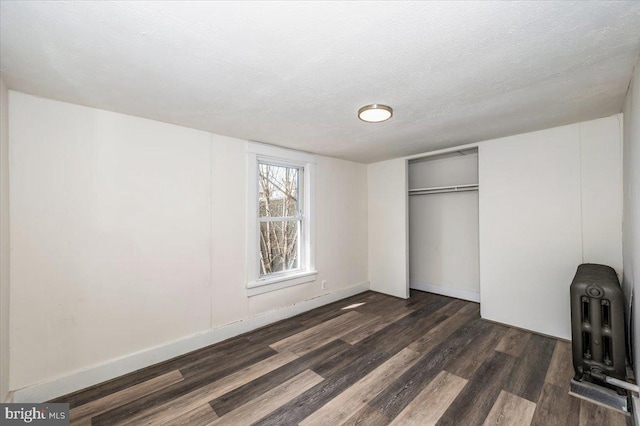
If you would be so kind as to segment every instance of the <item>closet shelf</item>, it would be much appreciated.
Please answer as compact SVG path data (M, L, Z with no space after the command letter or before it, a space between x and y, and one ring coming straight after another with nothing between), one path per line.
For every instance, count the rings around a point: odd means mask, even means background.
M421 195L441 193L458 192L477 191L479 187L478 184L464 184L466 185L445 186L439 187L409 189L409 195Z

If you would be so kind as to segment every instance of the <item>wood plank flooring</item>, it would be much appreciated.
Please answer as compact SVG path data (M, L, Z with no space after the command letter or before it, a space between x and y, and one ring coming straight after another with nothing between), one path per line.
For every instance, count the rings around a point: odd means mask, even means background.
M57 399L52 402L69 402L72 425L354 425L531 425L550 426L631 425L630 418L568 395L569 381L572 376L571 348L569 343L481 320L477 304L413 290L410 299L403 300L371 292L366 292L93 387Z

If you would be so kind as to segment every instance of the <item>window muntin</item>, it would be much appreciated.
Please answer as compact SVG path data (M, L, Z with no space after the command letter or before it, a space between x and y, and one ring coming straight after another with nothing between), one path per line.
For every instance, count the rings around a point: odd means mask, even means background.
M304 264L303 236L305 219L304 214L304 167L275 163L258 160L258 210L259 264L260 278L300 271Z

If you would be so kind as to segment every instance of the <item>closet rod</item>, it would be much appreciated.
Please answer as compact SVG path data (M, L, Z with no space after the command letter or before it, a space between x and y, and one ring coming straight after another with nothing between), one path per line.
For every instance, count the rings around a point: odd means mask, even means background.
M445 187L422 188L414 189L409 190L409 195L421 195L441 193L459 192L474 191L478 190L478 184L471 184L469 185L464 185Z
M478 188L466 188L465 189L461 189L439 190L428 191L418 192L410 192L409 195L411 196L424 195L435 194L448 193L461 192L465 192L478 191Z

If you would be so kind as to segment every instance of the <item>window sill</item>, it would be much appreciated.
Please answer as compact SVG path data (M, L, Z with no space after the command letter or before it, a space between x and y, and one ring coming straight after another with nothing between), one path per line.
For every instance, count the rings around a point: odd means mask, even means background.
M293 274L289 274L277 277L267 278L249 282L247 286L247 293L249 297L252 296L269 292L310 282L315 281L318 271L314 270L306 271Z

